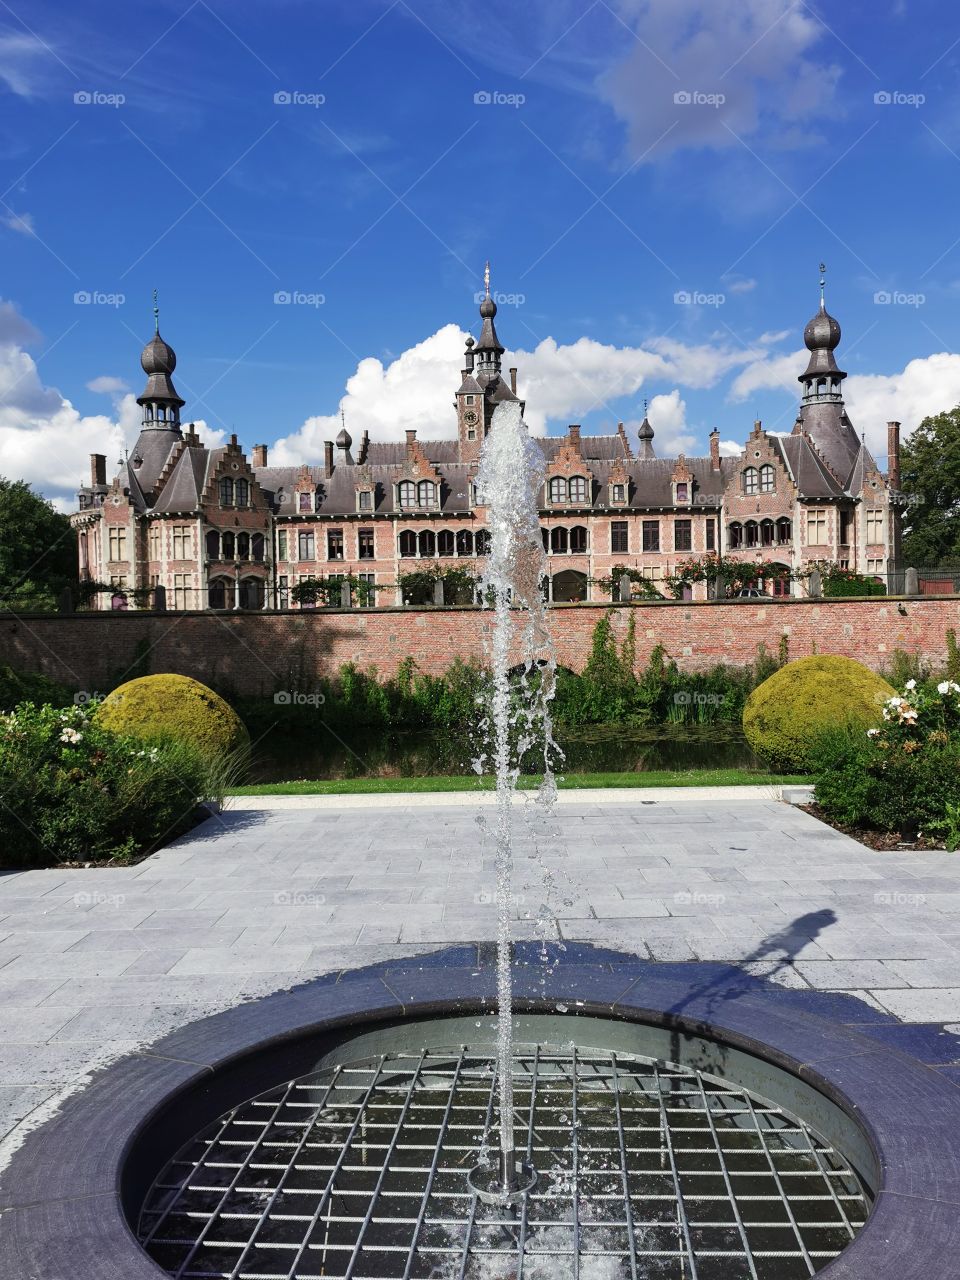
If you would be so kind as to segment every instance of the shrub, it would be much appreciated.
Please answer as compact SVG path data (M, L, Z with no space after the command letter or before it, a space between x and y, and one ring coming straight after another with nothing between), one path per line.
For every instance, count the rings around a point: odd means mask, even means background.
M901 694L892 696L883 706L881 724L866 731L849 729L823 737L814 752L817 772L816 799L828 817L843 824L874 826L885 831L898 831L911 824L931 834L942 834L950 844L956 845L960 812L960 684L947 680L926 687L910 679Z
M0 711L11 711L22 702L46 703L55 706L64 707L73 704L73 696L67 688L42 675L29 673L18 673L8 666L0 666Z
M192 745L211 758L239 753L249 746L248 734L240 718L222 698L204 685L190 677L173 674L142 676L115 688L95 711L98 721L106 728L151 742L160 739L171 739Z
M852 659L836 656L807 657L787 664L757 687L747 700L743 714L743 728L749 744L759 758L771 767L785 771L806 769L811 766L815 746L824 729L853 725L865 728L880 721L882 703L896 691L882 678Z
M108 730L88 707L56 708L25 703L0 720L0 845L4 867L38 867L76 860L129 860L188 830L196 820L198 805L205 800L219 801L230 778L220 762L183 743L165 741L152 744Z

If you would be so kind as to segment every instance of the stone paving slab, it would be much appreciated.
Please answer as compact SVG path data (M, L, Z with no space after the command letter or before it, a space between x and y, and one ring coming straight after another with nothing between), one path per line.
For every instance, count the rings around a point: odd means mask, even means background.
M383 960L409 959L451 944L492 943L496 933L494 857L478 806L459 794L455 803L424 804L422 797L308 797L309 805L232 808L133 868L21 872L0 877L0 1132L10 1130L6 1151L19 1140L18 1124L39 1124L65 1092L81 1086L97 1066L210 1013L329 974ZM718 789L707 796L564 792L552 817L532 805L519 810L514 936L535 941L544 903L555 913L546 936L608 947L665 963L727 962L798 993L837 993L885 1024L911 1026L950 1065L956 1042L940 1024L960 1024L960 858L951 854L875 853L767 793L755 798ZM544 893L545 871L556 891Z

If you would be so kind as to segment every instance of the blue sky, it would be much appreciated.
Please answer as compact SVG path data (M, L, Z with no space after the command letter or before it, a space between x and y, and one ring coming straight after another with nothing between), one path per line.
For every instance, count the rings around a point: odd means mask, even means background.
M802 325L816 307L818 261L828 263L827 303L842 322L851 413L880 454L887 416L914 423L960 398L960 230L956 218L960 172L960 12L938 0L850 0L842 6L779 0L637 0L472 5L453 0L246 3L212 0L74 5L14 1L0 6L3 304L0 310L0 471L23 473L64 502L97 438L108 451L134 430L139 348L151 331L151 289L160 289L162 333L177 349L185 416L202 420L213 438L235 429L244 443L281 441L277 457L315 459L342 403L352 430L397 437L407 425L449 434L463 332L478 325L474 295L491 258L501 340L516 356L533 426L556 432L574 420L591 430L640 419L647 396L661 446L701 451L714 424L727 441L742 441L755 415L779 431L793 424Z

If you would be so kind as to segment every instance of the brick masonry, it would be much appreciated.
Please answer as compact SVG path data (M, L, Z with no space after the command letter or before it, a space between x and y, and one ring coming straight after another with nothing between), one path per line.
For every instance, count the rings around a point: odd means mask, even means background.
M489 611L468 607L242 613L88 613L68 617L45 615L6 616L0 624L0 662L20 671L40 672L66 684L93 693L130 674L180 672L236 693L261 694L287 688L306 689L319 677L331 675L348 660L388 677L409 654L424 673L441 674L455 658L482 658L484 637L493 619ZM699 672L719 662L742 666L754 660L761 641L773 655L786 633L791 659L826 652L853 657L874 668L885 668L898 648L938 665L946 659L948 628L960 629L960 598L955 596L912 599L741 601L618 605L574 604L557 606L550 612L559 663L577 672L584 668L596 622L609 611L617 634L623 637L631 614L635 617L638 668L645 664L654 645L662 644L683 669Z

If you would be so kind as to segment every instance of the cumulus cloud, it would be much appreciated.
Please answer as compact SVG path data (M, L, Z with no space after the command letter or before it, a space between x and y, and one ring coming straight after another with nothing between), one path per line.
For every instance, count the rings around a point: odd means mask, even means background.
M900 371L885 375L851 374L843 382L843 394L848 413L856 429L866 434L868 446L879 456L886 452L886 423L891 420L901 420L906 436L926 417L960 404L960 354L941 352L912 360ZM795 398L798 390L797 373L805 364L806 352L800 351L789 355L767 357L752 362L734 379L730 389L730 399L741 402L757 390L781 390Z
M722 440L718 443L721 456L735 457L739 457L743 451L743 445L735 441Z
M749 293L755 289L757 285L757 280L753 278L732 280L727 286L730 292L737 295Z
M764 126L772 136L781 135L785 145L794 137L796 121L831 112L839 68L814 53L824 29L808 8L788 0L622 0L617 7L624 22L639 38L627 43L627 55L599 79L599 91L627 125L629 152L634 158L658 159L684 148L728 148Z
M89 477L89 453L107 454L109 475L121 453L132 445L140 429L141 409L121 379L104 376L92 380L89 389L111 395L112 413L84 415L56 389L43 384L36 362L25 348L37 344L41 337L10 301L0 300L0 456L3 474L10 479L24 479L54 501L59 510L75 509L77 487ZM203 421L196 423L199 435L213 445L222 443L224 431L210 431Z
M604 407L615 417L611 401L634 395L651 379L696 388L713 387L727 372L763 358L765 349L685 344L672 339L654 339L645 347L619 347L583 337L568 345L547 337L531 351L517 350L504 355L504 368L519 367L519 393L527 402L526 421L534 433L547 433L551 424L563 426ZM422 438L453 438L457 430L451 400L467 334L454 325L448 325L387 363L372 357L361 360L340 401L348 428L355 439L366 428L374 440L402 440L406 429L415 427ZM341 426L339 411L309 418L297 431L276 441L271 454L279 465L321 459L324 440L334 438ZM654 399L664 417L664 429L690 443L678 390Z
M679 389L674 388L671 392L654 396L649 402L647 409L647 417L655 433L655 448L659 456L673 456L680 453L690 454L697 447L697 438L687 430L686 403L681 397Z
M118 394L126 392L129 388L127 383L122 378L106 375L101 375L87 382L86 386L91 392L106 394Z

